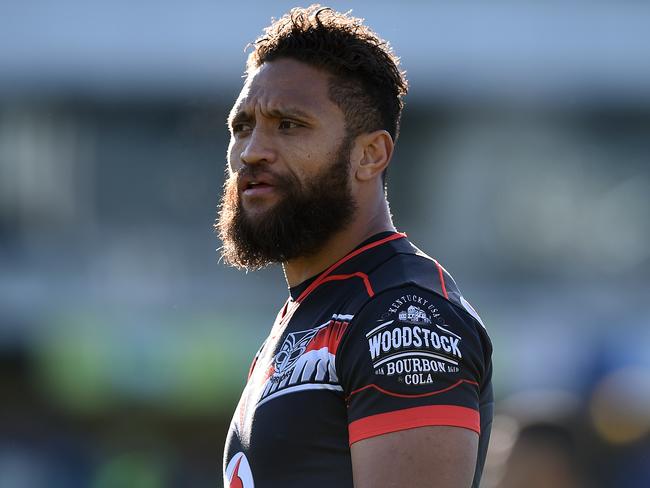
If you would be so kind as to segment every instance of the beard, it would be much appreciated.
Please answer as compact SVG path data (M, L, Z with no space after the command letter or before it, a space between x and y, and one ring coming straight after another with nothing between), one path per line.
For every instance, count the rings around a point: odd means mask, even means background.
M225 183L215 228L222 242L221 255L225 262L232 266L249 270L259 269L273 263L283 263L295 258L313 256L334 233L343 229L350 223L357 208L349 183L349 157L352 144L352 138L346 138L340 145L333 163L314 176L301 183L292 173L285 176L273 173L275 190L281 193L280 200L267 210L252 217L248 215L242 205L237 183L238 178L247 173L252 177L268 170L260 164L245 166L240 172L229 175Z

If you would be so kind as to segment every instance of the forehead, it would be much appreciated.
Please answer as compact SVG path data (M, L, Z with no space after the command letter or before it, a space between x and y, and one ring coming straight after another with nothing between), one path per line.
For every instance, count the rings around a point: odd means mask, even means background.
M287 107L296 108L315 115L326 114L341 110L328 98L330 75L323 71L301 62L291 59L279 59L270 62L266 62L255 71L249 75L243 88L233 108L233 114L240 112L253 112L259 107L263 114L265 110L283 109Z

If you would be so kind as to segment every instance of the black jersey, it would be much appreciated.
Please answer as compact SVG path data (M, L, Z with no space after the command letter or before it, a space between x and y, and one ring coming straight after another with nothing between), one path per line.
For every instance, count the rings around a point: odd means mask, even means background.
M402 233L384 233L376 236L333 265L315 279L291 291L291 297L279 312L269 335L253 361L248 380L230 426L224 454L224 485L231 488L302 487L353 487L350 447L354 442L391 432L424 426L456 426L473 430L479 434L479 449L473 487L478 487L486 453L493 413L491 343L479 316L461 294L453 279L437 262L414 247Z

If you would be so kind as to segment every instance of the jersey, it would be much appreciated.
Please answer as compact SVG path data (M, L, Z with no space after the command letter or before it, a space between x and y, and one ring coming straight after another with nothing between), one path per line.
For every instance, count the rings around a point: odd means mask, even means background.
M437 261L424 254L399 233L382 233L370 239L315 278L296 288L278 314L268 337L256 355L245 387L229 428L224 455L224 486L230 488L303 487L353 487L350 445L365 439L392 432L425 426L455 426L473 430L479 434L479 450L472 487L478 487L485 458L493 414L491 342L478 314L461 294L454 280Z

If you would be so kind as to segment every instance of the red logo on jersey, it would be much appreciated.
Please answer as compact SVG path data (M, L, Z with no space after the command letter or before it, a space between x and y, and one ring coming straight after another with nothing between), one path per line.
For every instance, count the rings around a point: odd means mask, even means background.
M240 457L237 461L235 468L230 481L229 488L244 488L243 482L238 473L239 473L239 468L243 457Z
M225 481L224 485L228 486L228 488L254 488L254 483L250 466L244 452L237 452L231 459L225 471Z
M336 373L334 365L336 351L352 317L348 315L334 315L330 321L312 329L294 332L287 334L280 348L273 358L272 363L266 371L262 393L259 399L259 404L278 396L295 391L310 389L320 389L341 390Z

